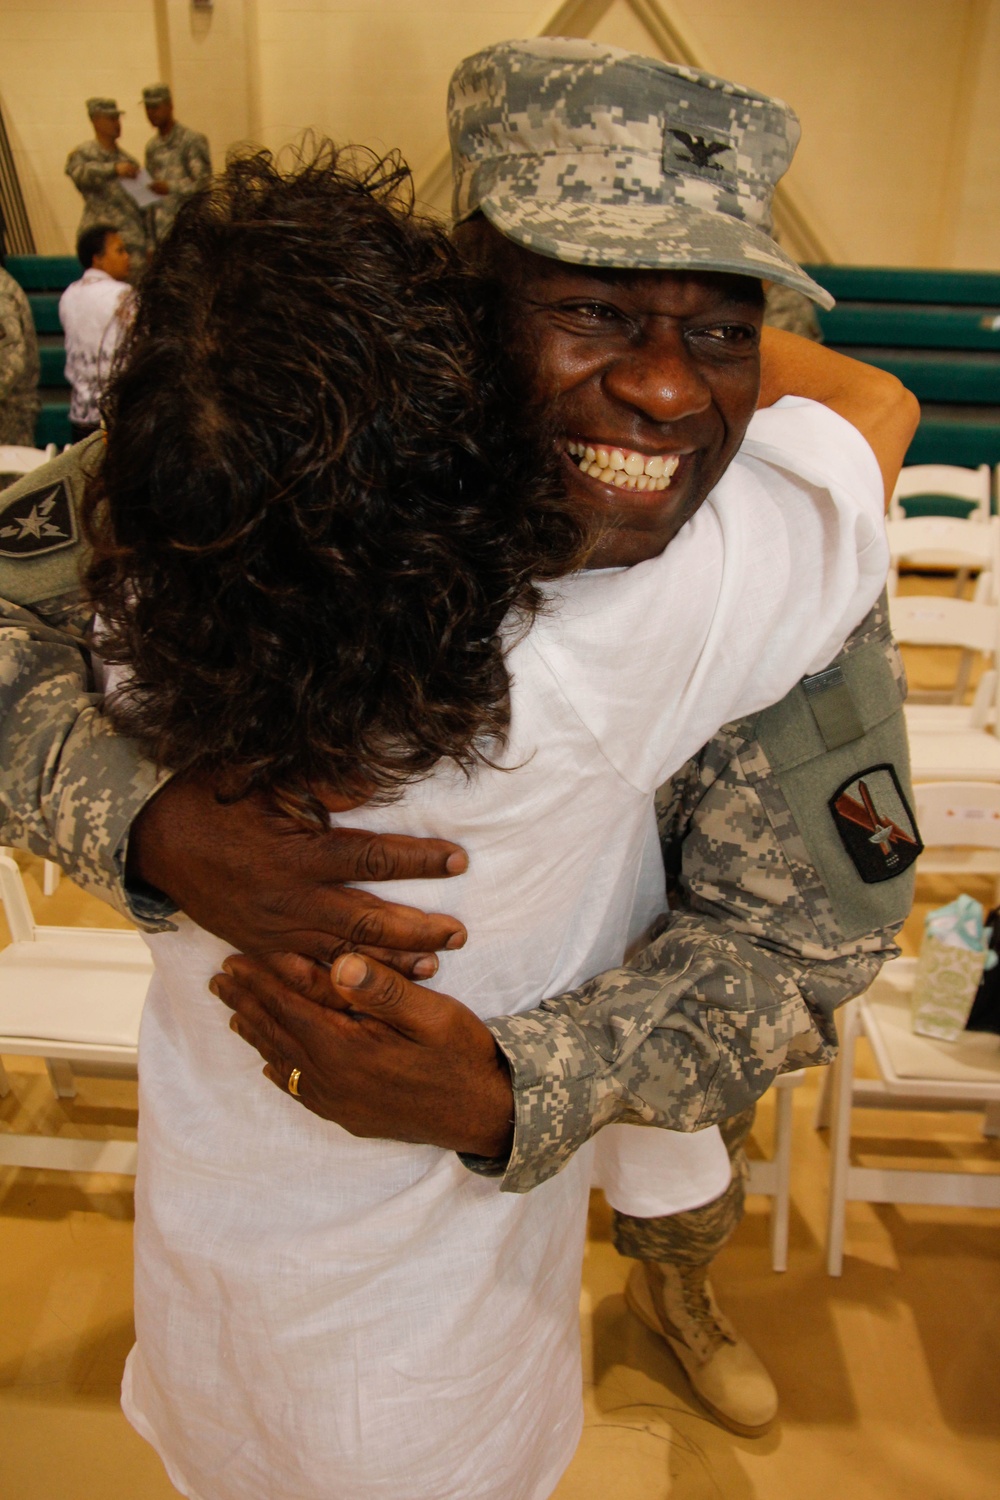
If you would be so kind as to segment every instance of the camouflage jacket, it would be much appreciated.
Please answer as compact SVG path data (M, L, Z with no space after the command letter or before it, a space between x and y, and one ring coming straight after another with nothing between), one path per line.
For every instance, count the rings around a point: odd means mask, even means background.
M39 351L30 305L22 288L7 271L0 267L0 444L33 446L35 424L38 413Z
M657 935L634 962L524 1013L488 1022L510 1063L515 1093L515 1140L509 1161L463 1158L472 1169L497 1176L504 1190L525 1191L557 1172L575 1150L607 1122L631 1120L691 1131L741 1112L785 1069L829 1060L836 1046L832 1010L865 987L895 949L893 938L911 905L913 842L892 867L862 834L859 854L832 810L839 802L856 807L863 824L866 803L856 784L866 777L893 828L907 829L908 760L902 712L903 672L881 606L855 632L833 669L800 685L779 705L725 728L660 791L658 805L664 853L677 893ZM148 928L167 926L165 911L130 895L123 882L128 827L162 779L101 717L86 652L79 645L79 504L85 469L101 459L99 434L29 476L0 497L0 596L0 694L0 839L58 861L80 884Z
M145 148L145 163L151 179L168 183L171 193L153 207L155 235L158 240L166 234L182 202L210 179L212 172L209 145L206 136L176 122L165 139L156 133Z
M78 232L100 224L108 224L118 231L129 254L133 271L141 270L144 264L149 234L148 214L141 210L123 186L115 168L119 163L128 162L138 167L139 163L130 154L119 149L109 150L95 140L90 140L77 147L67 158L65 171L84 198L84 208Z

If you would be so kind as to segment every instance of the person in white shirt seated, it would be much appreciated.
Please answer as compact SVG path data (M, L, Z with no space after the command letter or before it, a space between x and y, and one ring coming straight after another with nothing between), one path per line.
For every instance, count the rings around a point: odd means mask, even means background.
M472 851L451 892L471 941L442 960L442 978L484 1016L519 1011L615 962L662 908L662 878L653 791L724 722L784 697L801 675L827 663L880 594L887 570L883 479L860 399L816 403L838 358L779 334L765 376L767 410L757 412L762 287L754 275L617 275L604 296L650 300L652 322L696 321L695 355L715 394L686 424L687 440L659 445L653 484L573 488L583 428L564 444L556 376L566 364L538 359L538 341L608 338L600 305L566 292L550 266L531 284L536 326L517 337L440 230L411 216L404 173L390 162L353 171L335 156L285 176L265 156L237 162L181 215L139 290L135 332L106 398L108 446L86 504L94 557L88 579L113 677L109 713L162 766L218 777L222 796L270 793L307 820L362 801L368 827L440 832ZM578 1289L592 1153L586 1149L529 1195L504 1194L451 1153L500 1154L505 1140L477 1131L433 1145L370 1138L300 1108L297 1072L273 1089L209 988L228 947L184 917L149 940L156 965L140 1045L142 1127L136 1213L136 1343L122 1387L126 1415L159 1451L178 1490L199 1500L530 1499L551 1492L580 1432ZM691 517L669 546L674 484ZM485 1033L498 1095L509 1085L489 1032Z
M100 401L112 369L114 357L129 320L132 304L132 290L128 283L129 256L120 234L111 226L101 224L82 231L77 243L77 254L85 274L66 288L59 301L59 316L65 334L66 356L65 376L71 387L70 421L74 443L96 431L101 422Z

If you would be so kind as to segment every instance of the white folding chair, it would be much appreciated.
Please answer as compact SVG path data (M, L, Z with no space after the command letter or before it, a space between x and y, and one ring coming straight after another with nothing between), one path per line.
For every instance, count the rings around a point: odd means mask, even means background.
M971 526L965 521L939 516L910 519L889 519L886 523L891 562L889 580L889 595L896 594L900 565L958 571L963 578L975 571L978 575L975 598L980 602L997 602L996 581L1000 567L1000 517L986 517L984 523Z
M1000 605L938 596L896 596L890 599L890 618L895 638L903 645L953 647L982 655L984 669L971 704L907 704L906 719L910 742L912 774L915 780L1000 780L1000 739L997 734L997 710L1000 691Z
M0 1054L43 1057L56 1095L70 1099L77 1093L72 1064L87 1065L89 1071L136 1064L140 1016L152 969L150 952L138 933L121 930L40 926L35 923L18 867L7 855L0 855L0 892L12 940L0 953ZM133 1174L137 1151L134 1141L81 1139L0 1132L0 1165ZM0 1098L10 1093L10 1080L0 1062Z
M974 509L969 512L968 519L986 521L991 515L991 473L989 465L983 464L974 469L950 465L915 465L902 468L890 501L889 516L893 520L904 518L906 514L901 501L918 497L955 499L974 502Z
M31 472L48 461L50 455L46 451L20 445L0 445L0 487L15 480L21 476Z
M817 1113L817 1126L831 1125L831 1158L826 1269L834 1276L842 1272L847 1201L1000 1207L1000 1173L874 1168L851 1164L852 1108L963 1110L985 1113L984 1134L1000 1137L1000 1037L990 1033L966 1033L952 1044L919 1035L912 1031L910 1002L918 960L906 957L888 964L868 991L841 1010L839 1057L825 1082ZM919 857L918 873L1000 874L1000 786L957 783L915 786L916 817L927 852ZM875 1081L855 1078L855 1047L861 1034L868 1039L880 1077Z
M770 1243L772 1268L776 1273L787 1270L791 1186L790 1182L793 1120L793 1091L805 1081L806 1071L800 1069L778 1076L773 1083L775 1111L774 1152L772 1158L750 1160L746 1193L768 1196L772 1199L770 1222Z

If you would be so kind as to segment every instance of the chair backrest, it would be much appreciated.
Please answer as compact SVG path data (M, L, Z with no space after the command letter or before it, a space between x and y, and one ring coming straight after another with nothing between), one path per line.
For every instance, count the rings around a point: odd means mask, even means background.
M912 519L888 519L886 527L892 565L895 569L900 563L910 562L920 566L938 566L944 568L976 568L1000 575L1000 517L991 517L982 525L972 525L964 521L939 515Z
M19 868L9 855L0 854L0 897L13 942L30 942L36 940L37 930Z
M21 475L29 473L48 461L49 456L45 451L26 446L10 445L0 445L0 474L13 475Z
M889 599L890 616L893 633L899 643L924 646L952 646L982 652L994 659L990 664L995 666L1000 640L1000 606L937 595L895 595Z
M946 503L950 499L973 502L975 508L969 512L967 519L986 521L991 515L991 473L989 465L983 464L975 469L949 465L913 465L902 469L893 492L889 512L891 519L902 518L906 515L899 502L912 497L927 497L929 502L940 501Z
M918 784L913 787L916 818L923 843L928 848L945 845L1000 850L1000 783L970 782L932 782Z

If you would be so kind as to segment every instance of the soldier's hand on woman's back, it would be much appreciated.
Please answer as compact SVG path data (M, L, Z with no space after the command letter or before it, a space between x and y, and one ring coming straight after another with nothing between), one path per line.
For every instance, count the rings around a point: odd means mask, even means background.
M444 840L379 835L349 828L309 829L260 793L232 802L221 801L208 778L176 776L147 804L131 828L126 880L134 890L137 881L163 893L196 923L248 955L292 951L326 964L356 948L414 978L429 978L438 967L433 950L460 947L466 939L463 924L446 915L424 913L350 887L346 882L445 877L464 872L468 859L457 845ZM329 798L330 811L344 811L358 804Z

